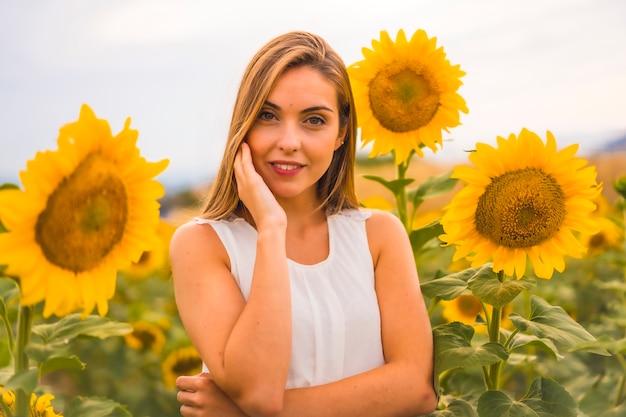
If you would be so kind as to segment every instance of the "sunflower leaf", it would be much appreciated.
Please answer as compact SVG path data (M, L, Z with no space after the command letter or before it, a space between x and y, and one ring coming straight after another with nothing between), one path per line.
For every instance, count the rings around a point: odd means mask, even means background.
M471 340L474 334L474 330L472 327L459 322L454 322L438 326L433 329L435 350L435 374L438 375L447 370L464 367L475 367L488 365L500 362L508 358L508 351L500 344L490 342L474 348L471 344Z
M30 368L32 369L15 372L6 382L4 388L15 391L19 389L29 393L34 392L38 384L39 380L39 374L37 368Z
M563 358L563 357L559 352L557 348L551 340L546 338L539 338L534 335L529 335L521 333L517 333L513 338L509 348L510 351L513 352L530 346L539 348L543 351L549 354L555 359L559 360Z
M461 399L455 399L449 403L445 409L436 411L428 415L428 417L478 417L475 411L469 403Z
M498 308L501 308L515 299L522 291L530 289L535 285L535 281L525 277L518 280L508 280L500 282L495 272L490 268L481 268L468 281L468 287L477 298L483 302Z
M451 300L462 294L467 288L467 284L465 280L450 276L447 276L429 281L421 284L421 289L425 296L432 298L438 297L444 300Z
M583 343L596 341L596 339L583 327L569 316L565 310L559 306L552 306L540 297L533 295L530 300L531 306L531 314L529 320L525 319L515 312L508 316L515 326L521 331L529 331L540 338L548 338L554 341L557 345L569 351L576 348ZM592 347L583 350L590 352L607 356L611 356L604 348Z
M104 317L92 315L83 318L78 314L73 314L64 317L57 322L33 326L32 332L43 339L44 344L62 343L80 336L88 336L103 339L114 336L121 336L132 331L132 326L126 323L116 322Z
M8 367L12 362L13 357L12 356L12 352L8 342L8 338L2 338L0 341L0 368Z
M419 229L413 230L409 235L412 248L414 253L418 253L427 242L435 238L443 233L443 228L439 222L435 221Z
M389 190L395 195L398 195L401 191L405 189L407 185L411 184L415 180L411 178L395 179L390 181L378 176L370 175L363 175L363 178L365 178L379 183Z
M604 349L613 354L614 355L618 353L626 353L626 338L624 338L617 340L612 339L609 335L600 335L597 339L593 341L585 342L581 343L570 349L570 351L587 351L591 349Z
M122 405L114 401L108 399L91 397L76 397L64 408L64 417L80 417L84 416L95 417L132 417L131 413Z
M573 397L559 384L550 378L539 377L534 380L524 398L519 401L514 401L501 391L487 391L479 397L478 406L478 414L482 417L546 417L550 416L559 417L576 417L578 414L578 407Z
M409 200L413 201L417 199L422 200L426 198L435 197L450 191L456 186L458 179L454 178L451 178L452 171L439 175L431 176L421 183L419 187L413 190L410 190L407 194Z
M41 375L45 375L51 372L58 370L76 370L80 371L85 370L86 364L80 360L77 356L73 355L71 356L58 356L52 357L46 360L41 366Z
M19 288L16 281L12 279L3 277L0 280L0 302L4 303L5 306L15 299L19 296Z

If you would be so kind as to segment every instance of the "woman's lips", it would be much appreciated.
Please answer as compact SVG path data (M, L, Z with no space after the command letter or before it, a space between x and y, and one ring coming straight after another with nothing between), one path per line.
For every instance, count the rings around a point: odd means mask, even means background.
M295 175L303 169L304 165L292 162L284 162L274 162L270 163L270 164L275 172L281 175Z

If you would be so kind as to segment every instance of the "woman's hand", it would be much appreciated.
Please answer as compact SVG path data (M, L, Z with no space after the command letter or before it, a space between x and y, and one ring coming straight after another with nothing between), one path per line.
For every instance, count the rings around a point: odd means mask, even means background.
M286 216L284 211L253 165L249 145L243 142L235 158L234 169L237 185L239 197L251 214L256 225L257 230L267 227L286 226Z
M209 373L202 373L194 376L181 376L176 381L176 385L179 391L177 395L177 399L181 404L180 412L183 417L248 417L240 409L214 382Z

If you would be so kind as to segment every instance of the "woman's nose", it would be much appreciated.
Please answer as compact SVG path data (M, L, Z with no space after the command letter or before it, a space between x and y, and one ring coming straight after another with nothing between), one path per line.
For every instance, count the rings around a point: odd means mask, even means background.
M286 123L279 133L278 146L281 150L288 152L292 152L300 149L301 141L300 134L296 125L292 123Z

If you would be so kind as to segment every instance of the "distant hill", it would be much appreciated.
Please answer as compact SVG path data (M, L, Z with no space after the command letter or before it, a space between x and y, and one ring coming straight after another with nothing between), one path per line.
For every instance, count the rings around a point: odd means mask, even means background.
M625 134L620 137L607 143L602 150L603 152L612 151L626 151L626 134Z

